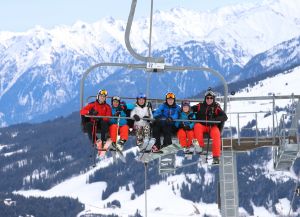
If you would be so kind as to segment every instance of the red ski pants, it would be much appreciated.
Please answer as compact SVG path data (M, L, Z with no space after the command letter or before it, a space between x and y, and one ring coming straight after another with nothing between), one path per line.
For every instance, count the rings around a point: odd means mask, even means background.
M129 129L128 125L122 125L124 126L120 126L119 129L120 139L126 140L127 142L128 138ZM110 137L112 141L112 142L116 142L117 138L117 128L118 128L117 124L112 124L111 126L110 124L109 131Z
M190 147L192 143L192 141L194 137L194 132L193 130L189 130L179 129L177 133L177 136L179 140L179 142L182 148L183 147Z
M204 147L204 143L203 136L204 133L210 133L210 137L212 138L212 149L213 157L219 157L220 155L221 149L220 151L221 146L221 142L220 131L218 127L216 125L212 126L205 126L199 123L196 123L194 126L194 131L195 137L198 141L199 145L202 147Z

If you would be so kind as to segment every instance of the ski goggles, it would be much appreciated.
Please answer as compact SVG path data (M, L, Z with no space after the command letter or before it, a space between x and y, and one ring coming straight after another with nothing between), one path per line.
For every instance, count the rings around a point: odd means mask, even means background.
M170 99L175 99L175 94L173 93L167 93L166 95L166 99L172 98Z
M107 90L100 90L98 94L101 95L105 95L106 97L108 93Z
M214 99L214 97L212 96L206 96L206 99Z

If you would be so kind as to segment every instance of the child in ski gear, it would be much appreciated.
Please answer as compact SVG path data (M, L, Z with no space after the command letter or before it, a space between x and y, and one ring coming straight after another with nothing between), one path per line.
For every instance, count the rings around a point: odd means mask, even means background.
M163 141L163 147L167 146L171 144L172 144L172 133L176 131L176 128L173 119L177 119L179 115L180 109L180 108L176 103L176 98L174 93L170 92L166 94L165 98L166 102L162 104L154 111L153 116L155 120L153 126L153 136L156 140L155 145L154 145L152 150L153 152L157 152L162 148L160 138L162 132L164 138Z
M150 124L147 120L143 120L140 118L153 118L151 105L150 104L146 104L147 99L145 94L141 93L136 98L136 106L131 112L130 117L134 119L134 126L133 126L135 133L137 141L137 146L141 147L142 143L143 145L144 140L148 140L149 141L151 135Z
M197 139L200 146L204 148L203 134L207 132L212 139L213 164L218 164L220 155L221 143L220 127L222 123L223 123L227 120L227 116L220 106L215 100L215 94L210 88L205 94L204 102L198 104L193 106L192 109L196 114L196 119L204 121L220 121L220 123L213 123L205 122L195 123L194 130L195 138Z
M127 120L126 119L118 118L111 118L110 121L109 131L110 137L112 141L112 144L122 151L124 143L128 140L128 136L129 128L127 124ZM126 107L124 103L123 102L121 106L121 100L119 96L115 96L111 98L112 112L112 116L122 117L126 117ZM120 139L121 140L117 141L117 136L120 132Z
M179 113L179 117L178 119L182 120L186 120L181 122L177 121L174 125L178 128L177 135L180 145L184 148L184 152L187 153L193 152L193 148L191 147L193 139L194 139L194 122L188 121L188 120L195 119L195 116L193 112L191 112L190 102L188 101L183 101L181 105L181 112Z
M92 142L94 145L98 139L96 133L99 132L101 133L101 137L102 145L104 144L107 139L109 120L109 118L93 118L85 117L85 115L102 116L111 116L112 114L111 107L106 103L107 91L105 90L100 90L97 95L96 100L90 103L81 109L80 112L82 119L82 121L83 131L87 133L89 138Z

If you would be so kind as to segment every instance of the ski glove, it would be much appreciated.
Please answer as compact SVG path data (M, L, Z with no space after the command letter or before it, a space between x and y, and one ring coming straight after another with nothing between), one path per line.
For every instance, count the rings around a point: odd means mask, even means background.
M144 116L143 118L147 118L147 119L151 117L147 116ZM150 120L146 120L148 122L152 122Z
M194 118L193 119L194 114L192 113L193 114L189 114L188 117L189 120L193 120Z
M140 118L136 113L133 117L135 121L140 121Z
M151 109L152 111L152 106L151 102L148 102L147 105L147 107Z
M115 116L119 116L121 112L120 111L116 111L115 114Z
M158 123L161 121L161 117L159 115L158 117L154 117L155 121L153 122Z
M190 126L187 126L187 125L182 128L185 130L191 130Z
M166 122L170 123L174 120L170 117L168 117L166 120Z
M88 115L93 115L94 116L98 114L98 113L93 107L90 111L89 109Z

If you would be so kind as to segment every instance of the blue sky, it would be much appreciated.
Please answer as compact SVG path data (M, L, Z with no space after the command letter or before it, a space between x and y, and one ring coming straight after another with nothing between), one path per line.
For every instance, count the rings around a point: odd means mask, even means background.
M52 28L56 25L71 25L79 20L90 23L94 22L104 17L112 16L117 19L122 19L126 20L128 15L131 3L131 0L46 0L0 0L0 31L11 31L16 32L25 31L37 25L39 25L45 28ZM168 10L172 8L180 6L188 9L192 9L201 11L210 10L226 5L247 2L255 2L259 0L154 0L154 10ZM151 0L138 0L137 5L136 16L144 16L149 17Z

